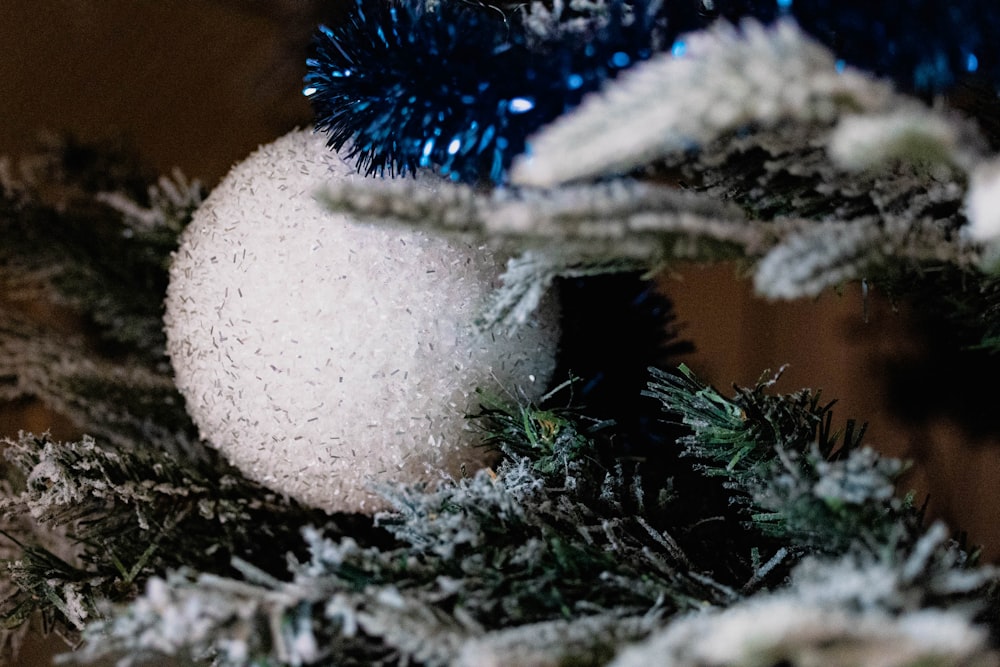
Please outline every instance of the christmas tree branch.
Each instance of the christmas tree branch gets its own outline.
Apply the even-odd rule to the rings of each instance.
[[[900,277],[948,266],[966,272],[975,283],[982,250],[957,233],[965,221],[962,212],[963,181],[929,179],[925,168],[905,165],[858,173],[842,171],[811,146],[807,136],[773,140],[760,131],[706,145],[696,157],[673,158],[688,188],[625,180],[569,185],[550,190],[506,189],[483,193],[467,186],[421,180],[376,181],[342,180],[326,186],[320,195],[328,206],[360,220],[379,224],[412,225],[433,231],[469,235],[502,245],[519,254],[510,264],[483,325],[508,327],[526,319],[555,277],[638,270],[653,271],[672,261],[742,258],[754,265],[754,286],[760,294],[773,298],[813,297],[828,288],[863,279],[901,284]]]
[[[119,353],[141,355],[144,362],[161,362],[164,348],[160,307],[166,284],[168,255],[176,246],[177,236],[203,197],[204,189],[197,181],[189,181],[179,172],[156,181],[149,176],[127,145],[110,142],[100,145],[84,145],[68,137],[58,137],[16,164],[6,160],[5,177],[0,179],[0,229],[6,242],[0,250],[0,286],[9,305],[29,305],[41,298],[76,314],[92,326],[100,339]]]
[[[851,427],[839,436],[830,430],[829,408],[808,392],[772,397],[768,380],[726,399],[685,371],[676,377],[657,372],[650,392],[693,431],[678,444],[697,461],[702,492],[712,494],[712,480],[722,478],[744,523],[733,524],[753,560],[751,569],[702,570],[718,544],[705,545],[698,527],[715,520],[713,505],[693,511],[673,494],[673,478],[616,456],[599,445],[614,434],[615,425],[528,406],[510,409],[491,403],[482,416],[504,458],[498,469],[432,486],[382,488],[395,508],[376,517],[393,541],[367,545],[314,528],[303,531],[310,557],[290,562],[290,579],[278,579],[243,561],[234,563],[242,577],[176,575],[155,581],[137,601],[109,612],[108,620],[89,629],[86,654],[164,652],[174,655],[213,656],[226,666],[269,660],[275,664],[343,664],[416,661],[426,664],[562,664],[584,654],[610,656],[621,642],[648,639],[651,652],[664,632],[677,652],[671,621],[706,606],[802,610],[774,620],[775,633],[762,646],[780,650],[820,650],[805,628],[818,609],[846,615],[862,624],[861,639],[837,625],[821,636],[838,646],[900,639],[898,631],[927,610],[948,622],[948,632],[969,639],[965,645],[943,638],[926,651],[985,651],[973,619],[993,610],[981,606],[998,579],[992,568],[981,568],[936,525],[925,531],[907,503],[892,496],[901,463],[875,457]],[[765,586],[778,586],[772,597],[758,603],[741,602]],[[748,650],[737,638],[719,650]],[[791,585],[780,584],[790,570],[795,571]],[[887,619],[878,633],[873,619]]]
[[[517,187],[483,191],[431,178],[414,181],[347,181],[331,184],[320,194],[328,206],[367,222],[414,225],[448,233],[470,234],[525,254],[511,266],[484,323],[510,326],[524,319],[554,275],[637,269],[654,271],[670,261],[741,258],[751,265],[757,292],[770,298],[801,299],[857,279],[900,286],[924,272],[958,268],[975,285],[985,250],[961,231],[971,222],[974,229],[989,228],[996,181],[984,139],[971,121],[895,91],[889,84],[838,63],[833,53],[809,38],[792,23],[779,22],[767,27],[750,22],[736,28],[721,21],[710,29],[679,40],[674,51],[640,64],[540,132],[511,174]]]
[[[745,508],[745,519],[762,534],[785,541],[787,546],[837,554],[867,542],[878,546],[890,541],[899,530],[910,531],[909,538],[915,539],[920,524],[914,508],[894,496],[896,481],[906,467],[898,460],[881,457],[861,443],[865,429],[856,430],[850,421],[841,439],[831,428],[831,404],[821,404],[819,394],[803,391],[784,396],[770,396],[764,392],[777,378],[761,382],[751,389],[739,389],[734,399],[723,398],[714,388],[701,384],[684,365],[677,375],[656,371],[648,395],[662,402],[667,413],[675,415],[693,431],[677,440],[686,455],[697,458],[699,467],[707,475],[724,477]]]
[[[6,457],[25,481],[23,490],[0,501],[0,512],[9,522],[25,515],[35,522],[30,530],[11,528],[21,535],[8,534],[24,551],[9,567],[9,575],[18,589],[4,601],[6,625],[13,627],[27,618],[28,611],[55,604],[56,620],[78,631],[94,616],[100,600],[126,600],[149,575],[186,565],[208,572],[228,573],[232,557],[248,558],[273,570],[282,568],[282,554],[273,551],[271,544],[297,542],[299,525],[324,521],[324,514],[303,509],[285,499],[256,487],[215,457],[193,463],[154,452],[126,452],[102,446],[89,437],[73,443],[59,443],[23,433],[19,440],[6,440]],[[65,530],[64,541],[73,548],[72,564],[44,547],[44,530]]]
[[[73,421],[79,428],[126,449],[139,441],[182,456],[200,456],[204,450],[185,411],[183,402],[165,369],[161,366],[152,368],[135,358],[112,360],[101,354],[81,335],[65,334],[37,324],[10,311],[0,310],[0,400],[9,401],[30,398],[41,400],[51,409]]]
[[[722,20],[706,30],[682,37],[671,53],[661,54],[634,68],[602,92],[587,99],[580,107],[556,120],[531,139],[531,151],[517,160],[511,172],[513,183],[547,187],[601,175],[627,173],[694,146],[704,144],[748,125],[771,127],[781,122],[826,125],[843,113],[881,111],[903,102],[888,86],[854,70],[838,71],[834,54],[810,39],[792,22],[764,26],[748,20],[738,28]]]

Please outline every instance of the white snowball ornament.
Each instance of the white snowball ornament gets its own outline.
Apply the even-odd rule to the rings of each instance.
[[[312,506],[331,511],[373,511],[384,506],[372,483],[415,482],[474,471],[489,460],[464,416],[477,408],[476,387],[495,392],[522,392],[529,398],[539,397],[554,367],[557,318],[551,311],[541,322],[522,327],[514,336],[484,336],[472,327],[503,267],[489,249],[414,231],[361,225],[322,208],[313,195],[329,179],[356,178],[355,169],[326,147],[322,136],[299,130],[263,147],[233,169],[197,211],[172,260],[164,323],[177,384],[201,435],[250,478]]]

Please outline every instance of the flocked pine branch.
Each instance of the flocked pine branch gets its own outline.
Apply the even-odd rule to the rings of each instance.
[[[530,624],[490,633],[465,643],[453,664],[457,667],[499,667],[503,665],[514,664],[530,667],[556,667],[569,664],[603,664],[610,660],[621,647],[648,636],[651,631],[660,625],[661,619],[655,613],[630,618],[611,615],[586,616],[572,621],[560,619],[542,623]]]
[[[201,462],[168,456],[156,450],[131,452],[100,445],[88,436],[77,442],[62,443],[24,433],[18,440],[5,440],[6,458],[24,482],[21,492],[12,492],[0,502],[0,513],[9,529],[5,538],[18,544],[23,552],[9,563],[6,570],[17,589],[5,598],[0,609],[7,627],[14,627],[28,619],[32,610],[46,610],[54,626],[81,631],[87,622],[99,617],[97,609],[99,601],[128,599],[149,575],[185,565],[209,572],[229,573],[232,558],[251,558],[262,567],[281,570],[282,554],[274,551],[273,544],[297,542],[299,524],[325,522],[323,514],[301,508],[281,497],[255,486],[208,452]],[[66,531],[64,541],[72,550],[58,555],[43,540],[45,530]],[[29,516],[35,528],[26,532],[20,518]]]
[[[105,192],[96,193],[95,199],[111,207],[122,215],[125,223],[140,232],[149,232],[164,228],[177,232],[181,231],[186,224],[191,214],[202,202],[204,195],[204,188],[198,180],[189,181],[179,169],[174,169],[169,176],[161,176],[154,185],[150,185],[146,191],[148,203],[138,201],[125,191]]]
[[[485,193],[440,182],[429,186],[411,182],[344,182],[331,185],[323,195],[331,206],[368,221],[416,225],[513,242],[515,248],[532,247],[553,257],[546,262],[532,261],[540,270],[527,284],[536,291],[547,282],[550,267],[617,266],[655,268],[672,259],[744,257],[754,265],[755,289],[771,298],[800,298],[859,278],[891,285],[897,293],[907,292],[908,280],[924,271],[953,266],[967,273],[974,291],[982,252],[961,233],[971,215],[973,230],[988,229],[995,186],[984,143],[973,122],[894,91],[891,85],[839,64],[834,55],[786,21],[766,28],[750,22],[738,29],[724,23],[680,41],[680,48],[639,65],[542,131],[514,171],[515,182],[559,187],[506,189]],[[528,304],[524,260],[495,301]],[[578,182],[583,177],[624,173],[661,175],[674,185],[632,181]]]
[[[586,35],[606,24],[612,11],[612,3],[605,0],[554,0],[547,2],[536,0],[519,7],[517,18],[525,34],[529,44],[536,45],[540,42],[552,41],[560,35],[574,34]],[[613,11],[623,11],[628,20],[631,16],[631,7],[625,6],[620,8],[616,6]]]
[[[533,311],[555,278],[653,270],[669,259],[705,260],[758,254],[775,243],[779,235],[775,227],[750,225],[739,208],[675,188],[625,180],[565,187],[557,190],[505,189],[482,193],[468,186],[422,180],[379,181],[350,179],[331,183],[319,194],[328,206],[367,223],[416,226],[437,233],[465,234],[491,240],[515,253],[502,277],[503,283],[482,316],[483,329],[506,328],[523,322]]]
[[[554,275],[572,275],[576,271],[606,272],[645,268],[650,271],[672,260],[706,260],[739,257],[757,261],[754,278],[758,293],[775,298],[813,297],[827,288],[863,278],[888,278],[900,273],[918,273],[921,267],[951,266],[973,273],[980,258],[979,249],[959,235],[963,188],[949,181],[925,183],[926,171],[902,169],[858,175],[839,172],[828,161],[802,155],[799,142],[763,142],[759,147],[749,138],[706,147],[703,173],[696,160],[679,167],[707,190],[704,194],[672,187],[624,180],[567,186],[553,190],[501,190],[483,195],[468,187],[416,181],[342,181],[328,185],[321,194],[329,206],[371,223],[412,225],[450,233],[472,234],[518,248],[533,249],[510,266],[495,302],[521,302],[520,294],[542,292]],[[741,209],[723,202],[737,179],[738,204],[772,220],[747,218]],[[766,152],[767,168],[747,165],[743,158],[749,150]],[[785,216],[800,210],[817,215],[817,221]],[[783,182],[768,190],[768,179]],[[492,323],[503,309],[486,317]]]
[[[891,162],[881,167],[857,172],[840,168],[830,160],[825,148],[813,145],[808,133],[786,127],[780,136],[751,132],[743,137],[728,137],[700,148],[696,159],[675,158],[667,163],[679,177],[703,193],[739,204],[759,226],[797,218],[801,223],[789,226],[779,242],[757,261],[754,278],[758,292],[768,297],[791,298],[814,295],[823,289],[858,277],[898,286],[900,294],[915,291],[906,285],[926,270],[957,269],[966,274],[972,292],[983,277],[976,268],[981,249],[967,241],[962,232],[966,222],[963,205],[967,193],[965,173],[950,165]]]
[[[469,618],[445,611],[451,599],[461,594],[460,584],[444,578],[424,602],[412,591],[360,581],[350,562],[362,551],[350,539],[338,544],[323,541],[310,531],[312,562],[298,566],[293,582],[282,582],[257,573],[248,564],[241,564],[246,581],[203,575],[196,578],[179,574],[151,580],[144,595],[123,614],[90,628],[80,659],[114,655],[125,658],[125,664],[135,664],[164,655],[211,658],[221,666],[257,664],[374,665],[416,661],[429,665],[463,665],[510,664],[557,665],[574,658],[609,658],[621,642],[644,637],[657,623],[657,617],[586,616],[576,620],[559,620],[519,626],[516,630],[487,631]]]
[[[765,28],[747,22],[739,32],[724,23],[683,41],[683,50],[645,62],[540,133],[513,172],[514,182],[551,185],[589,175],[606,175],[668,165],[690,187],[720,199],[737,202],[758,225],[774,220],[801,219],[829,223],[824,230],[801,224],[788,226],[781,245],[765,255],[755,274],[756,289],[768,297],[790,298],[814,295],[827,287],[860,278],[880,278],[898,268],[948,264],[971,269],[978,260],[978,251],[955,233],[965,222],[963,204],[967,202],[974,229],[989,227],[987,202],[995,180],[986,176],[985,145],[973,124],[954,113],[928,107],[857,71],[842,68],[830,51],[806,38],[790,23]]]
[[[849,422],[841,434],[832,430],[831,404],[821,404],[818,394],[802,391],[780,397],[766,393],[773,380],[739,390],[732,400],[700,382],[683,366],[677,375],[656,372],[649,393],[662,401],[664,408],[692,430],[677,442],[706,475],[723,478],[750,529],[778,541],[797,554],[809,553],[831,557],[850,556],[858,567],[877,561],[895,573],[884,582],[896,581],[898,600],[908,600],[908,610],[923,606],[948,606],[962,599],[977,606],[994,605],[992,592],[998,581],[994,568],[977,566],[977,556],[949,538],[940,524],[924,529],[922,512],[896,493],[896,483],[906,466],[899,460],[880,456],[862,443],[864,432]],[[882,606],[900,612],[887,601]]]
[[[903,100],[894,96],[891,87],[853,69],[838,71],[835,55],[806,36],[793,23],[779,22],[767,28],[748,20],[738,29],[722,21],[709,29],[683,37],[670,54],[659,55],[627,72],[620,81],[608,85],[603,92],[587,99],[582,106],[552,123],[531,140],[529,152],[517,160],[512,170],[512,182],[545,187],[601,175],[626,173],[751,125],[767,127],[783,122],[828,126],[844,112],[882,111]]]
[[[320,194],[328,207],[349,213],[362,221],[411,225],[444,232],[474,234],[499,240],[510,239],[537,246],[568,245],[567,255],[575,252],[648,262],[670,254],[695,259],[707,256],[699,253],[696,239],[701,235],[719,243],[753,249],[767,246],[768,232],[749,228],[742,210],[713,199],[675,188],[627,180],[588,184],[556,190],[501,189],[482,194],[469,186],[448,184],[443,181],[410,180],[378,181],[347,179],[328,184]],[[661,244],[677,245],[666,253]]]
[[[919,132],[901,128],[875,157],[870,142],[865,143],[864,170],[831,158],[813,126],[780,126],[770,129],[752,128],[735,135],[727,134],[693,152],[679,152],[655,166],[686,187],[623,180],[565,185],[554,189],[503,189],[485,193],[441,182],[399,181],[343,181],[329,185],[321,194],[330,206],[368,222],[414,225],[440,231],[471,234],[530,253],[511,266],[493,303],[519,303],[517,318],[509,318],[510,309],[494,308],[485,322],[507,324],[521,319],[554,274],[570,275],[577,271],[654,270],[673,260],[744,258],[754,265],[754,285],[760,294],[774,298],[811,297],[830,287],[862,279],[893,286],[898,294],[911,291],[907,281],[925,271],[950,267],[967,273],[971,292],[982,279],[976,266],[982,262],[980,248],[963,237],[967,175],[959,163],[969,162],[957,148],[931,164],[923,158],[937,154]],[[939,147],[976,145],[973,130],[938,139]],[[913,112],[940,130],[941,117]]]
[[[837,558],[808,556],[793,571],[788,585],[779,590],[749,598],[730,607],[681,618],[622,653],[610,664],[621,667],[649,664],[649,660],[670,660],[671,664],[752,665],[760,661],[836,665],[875,664],[900,665],[922,664],[935,665],[997,664],[1000,659],[992,647],[986,627],[977,623],[995,615],[996,568],[968,568],[967,554],[948,538],[945,527],[935,523],[916,543],[902,549],[887,545],[877,552],[851,552]],[[705,636],[726,637],[725,641],[705,642]]]
[[[123,449],[151,447],[185,457],[200,457],[204,451],[171,379],[164,349],[161,305],[167,279],[166,268],[178,234],[201,198],[202,186],[175,173],[172,179],[162,178],[155,184],[131,151],[122,144],[86,145],[65,137],[50,140],[39,152],[15,162],[5,159],[0,180],[0,225],[4,240],[0,252],[0,288],[3,292],[0,313],[0,400],[36,399],[68,419],[81,431]]]
[[[39,399],[52,410],[68,418],[80,429],[126,450],[139,443],[184,456],[200,456],[204,450],[185,411],[183,402],[170,378],[160,366],[152,368],[133,359],[113,361],[95,351],[92,344],[79,334],[70,334],[29,321],[27,317],[5,310],[0,310],[0,400],[11,402],[27,398]]]
[[[309,647],[316,664],[349,664],[359,656],[383,656],[386,660],[445,664],[514,647],[509,629],[530,624],[547,631],[529,632],[516,648],[524,654],[570,656],[589,648],[609,653],[618,639],[639,637],[666,613],[736,600],[737,592],[692,568],[674,539],[651,523],[661,523],[667,489],[645,501],[641,481],[623,465],[606,469],[598,462],[591,433],[557,414],[526,409],[489,414],[497,423],[496,442],[509,456],[494,474],[488,471],[432,488],[385,488],[396,510],[379,516],[378,523],[397,540],[380,548],[306,530],[310,559],[291,564],[291,584],[253,575],[248,580],[176,577],[158,581],[137,602],[111,613],[107,622],[94,626],[85,656],[119,651],[137,655],[158,651],[190,656],[221,655],[224,664],[249,664],[266,658],[278,664],[297,664],[288,647]],[[547,643],[552,634],[575,639],[562,646]],[[638,506],[639,518],[629,515]]]
[[[860,544],[883,545],[895,539],[897,531],[904,530],[906,539],[915,540],[919,529],[919,514],[908,502],[895,496],[895,483],[905,468],[899,460],[881,457],[861,443],[864,432],[849,422],[842,435],[832,430],[831,404],[821,404],[819,394],[806,391],[775,397],[765,392],[774,382],[773,378],[750,389],[740,389],[732,400],[700,382],[682,365],[677,375],[656,371],[647,394],[661,401],[666,411],[692,430],[678,440],[686,456],[694,457],[706,475],[724,477],[737,503],[745,508],[744,518],[764,535],[780,538],[792,546],[836,554]]]
[[[504,459],[497,469],[433,486],[383,488],[395,509],[377,518],[394,539],[370,545],[311,529],[304,532],[309,558],[291,561],[287,579],[262,572],[249,563],[235,562],[241,578],[183,574],[155,579],[134,603],[108,611],[107,620],[89,628],[85,657],[109,654],[213,656],[221,665],[398,663],[559,665],[583,655],[604,663],[626,642],[650,640],[636,649],[648,658],[667,636],[671,652],[693,650],[686,628],[730,622],[722,610],[684,620],[684,613],[713,608],[789,610],[771,621],[766,649],[813,652],[912,639],[904,630],[921,618],[940,618],[948,624],[915,655],[976,655],[985,650],[983,631],[974,623],[990,617],[989,594],[997,579],[992,569],[978,567],[938,524],[922,532],[917,522],[891,517],[907,507],[890,499],[899,462],[875,460],[853,432],[844,432],[839,449],[829,427],[828,410],[809,393],[770,397],[766,382],[729,400],[687,376],[670,383],[658,374],[657,385],[693,432],[681,445],[699,455],[702,493],[711,493],[713,479],[727,479],[745,522],[726,527],[751,539],[741,544],[759,557],[753,571],[716,564],[715,572],[700,571],[699,562],[725,548],[718,542],[703,544],[702,526],[719,520],[714,506],[691,511],[692,497],[676,497],[672,479],[617,456],[600,446],[603,437],[613,438],[614,426],[536,408],[488,409],[485,416]],[[793,521],[805,494],[810,521],[834,519],[821,536]],[[846,619],[817,634],[806,632],[821,610]],[[759,603],[741,602],[765,585],[779,590]],[[771,499],[767,490],[788,488],[787,476],[796,476],[793,493]],[[739,634],[718,650],[746,650]],[[782,584],[783,574],[798,562],[790,587]]]
[[[702,615],[683,619],[641,644],[626,648],[610,663],[610,667],[641,667],[651,664],[664,664],[705,667],[751,667],[763,664],[823,665],[827,667],[853,667],[857,665],[951,667],[970,665],[996,665],[998,657],[990,648],[985,632],[954,612],[926,611],[895,617],[879,612],[858,612],[843,608],[815,607],[789,596],[776,596],[751,600],[725,610],[712,610]],[[724,640],[705,640],[709,637],[724,637]]]
[[[923,270],[948,267],[965,271],[973,285],[985,279],[976,275],[976,265],[980,260],[980,252],[955,234],[954,226],[945,221],[923,218],[914,220],[904,215],[886,213],[883,217],[858,218],[850,222],[829,221],[816,223],[788,236],[766,253],[757,264],[753,278],[756,292],[770,297],[791,299],[817,296],[828,288],[854,281],[873,279],[891,285]]]
[[[797,135],[808,131],[810,143],[828,145],[831,160],[840,167],[857,172],[899,160],[924,164],[951,164],[969,172],[983,160],[985,146],[973,124],[953,112],[928,108],[918,100],[895,92],[891,84],[842,64],[831,51],[804,34],[793,22],[781,21],[766,27],[747,19],[738,28],[721,21],[709,29],[682,37],[669,54],[660,54],[640,64],[540,131],[531,141],[531,150],[517,159],[511,177],[515,184],[549,187],[590,178],[634,172],[682,153],[690,157],[701,147],[750,129],[762,136],[795,128]]]
[[[638,667],[654,663],[748,667],[761,664],[810,664],[846,667],[854,665],[881,665],[900,667],[917,664],[930,666],[995,665],[1000,658],[990,644],[988,631],[972,622],[970,612],[961,608],[920,608],[907,602],[905,592],[894,590],[895,570],[847,559],[836,561],[809,560],[797,569],[785,590],[753,597],[724,609],[716,609],[679,619],[644,640],[623,650],[610,664],[614,667]],[[890,607],[901,603],[906,609],[895,611]]]
[[[140,355],[145,363],[162,361],[164,344],[160,308],[167,278],[167,259],[176,245],[177,236],[202,198],[203,186],[177,173],[156,183],[126,146],[112,143],[101,145],[81,144],[70,138],[57,138],[34,155],[8,162],[0,182],[0,230],[5,241],[0,249],[0,285],[10,306],[24,308],[40,302],[51,304],[88,323],[104,343],[116,346],[116,352]]]

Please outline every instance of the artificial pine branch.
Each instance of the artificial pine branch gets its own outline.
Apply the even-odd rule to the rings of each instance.
[[[779,21],[769,26],[746,22],[738,29],[724,22],[678,41],[684,49],[640,63],[531,138],[531,150],[516,160],[511,178],[520,187],[485,192],[441,182],[339,182],[323,193],[329,206],[378,223],[414,225],[511,242],[516,250],[531,249],[509,270],[495,303],[513,305],[495,308],[486,322],[509,325],[522,318],[557,272],[656,269],[672,260],[742,258],[753,267],[755,289],[767,298],[806,298],[854,280],[901,285],[928,271],[959,270],[974,284],[983,279],[978,267],[988,263],[991,250],[971,242],[962,229],[991,230],[994,172],[987,144],[975,123],[939,106],[930,107],[861,71],[843,67],[834,52],[791,23]],[[796,6],[808,15],[818,8]]]
[[[30,398],[40,400],[51,409],[69,418],[77,427],[126,450],[142,443],[183,456],[201,456],[204,450],[186,413],[183,402],[165,369],[162,358],[154,367],[140,357],[129,356],[112,358],[95,350],[93,343],[80,334],[65,334],[57,329],[33,321],[24,315],[3,308],[0,314],[0,399],[8,401]]]
[[[651,664],[702,665],[734,667],[748,667],[765,664],[821,665],[832,667],[852,667],[858,665],[961,667],[969,665],[996,665],[1000,657],[991,647],[988,631],[969,622],[969,615],[959,607],[951,609],[911,609],[897,613],[889,612],[876,601],[887,588],[883,578],[894,573],[872,566],[835,561],[811,563],[824,574],[810,581],[810,573],[796,571],[789,586],[777,592],[755,596],[723,609],[711,609],[702,614],[686,616],[651,634],[648,638],[625,648],[608,664],[614,667],[640,667]]]
[[[331,183],[321,195],[329,207],[375,224],[423,226],[431,231],[475,236],[522,251],[510,264],[483,325],[511,327],[529,315],[555,277],[655,269],[678,260],[714,261],[740,258],[753,265],[754,285],[761,295],[786,299],[816,296],[825,290],[862,279],[884,286],[898,296],[931,292],[945,298],[955,293],[951,285],[936,285],[919,279],[927,273],[960,272],[963,298],[974,304],[979,284],[987,291],[990,278],[979,271],[982,250],[961,236],[963,184],[930,178],[919,168],[900,166],[887,171],[845,175],[814,149],[802,149],[802,142],[770,142],[752,133],[739,140],[729,137],[672,166],[688,189],[624,179],[568,186],[552,190],[506,189],[483,194],[465,186],[407,180],[389,181],[354,180]],[[979,316],[992,317],[988,308]]]
[[[420,179],[388,181],[344,180],[329,184],[320,195],[328,207],[369,223],[416,226],[437,233],[470,235],[500,244],[514,254],[502,276],[503,284],[496,292],[479,325],[485,330],[513,328],[526,321],[556,279],[613,273],[650,272],[672,259],[708,260],[756,255],[774,245],[780,233],[772,226],[750,224],[738,208],[671,187],[626,180],[571,186],[557,190],[505,189],[482,193],[470,187]]]
[[[733,399],[725,398],[713,388],[700,383],[684,365],[677,375],[656,371],[647,394],[663,402],[664,409],[693,431],[677,440],[685,455],[698,459],[697,467],[709,476],[722,476],[744,509],[746,521],[763,535],[780,539],[792,548],[836,554],[866,543],[877,549],[903,530],[907,540],[915,540],[919,530],[919,514],[910,504],[895,497],[895,484],[905,467],[900,461],[881,457],[861,443],[865,429],[856,430],[850,421],[841,439],[831,428],[831,404],[822,404],[818,393],[802,391],[781,397],[764,393],[778,378],[759,382],[753,389],[739,389]]]
[[[923,512],[895,494],[895,485],[905,468],[904,462],[880,456],[861,443],[864,432],[849,421],[842,434],[832,431],[831,404],[820,404],[819,395],[804,391],[779,397],[764,394],[774,381],[762,381],[751,389],[738,389],[733,399],[724,398],[714,388],[703,385],[683,365],[678,376],[655,371],[649,394],[662,401],[665,409],[690,428],[692,433],[677,440],[687,455],[695,458],[706,475],[724,477],[748,528],[792,553],[785,566],[807,555],[823,564],[810,569],[814,578],[819,568],[836,565],[845,581],[865,570],[882,579],[884,597],[873,601],[869,590],[866,606],[899,615],[924,608],[959,609],[996,628],[998,573],[995,568],[978,566],[976,555],[948,536],[944,525],[923,526]],[[793,580],[786,599],[812,607],[804,587]],[[834,608],[842,601],[825,601],[822,606]],[[824,587],[839,579],[830,572]],[[851,595],[866,596],[864,590],[854,589]],[[976,642],[975,650],[985,649],[983,642]]]
[[[282,570],[284,553],[273,548],[274,544],[288,544],[291,549],[298,540],[298,527],[307,523],[328,524],[331,520],[320,512],[307,510],[248,481],[215,456],[206,453],[206,460],[194,461],[173,458],[154,451],[127,452],[100,445],[88,436],[74,443],[60,443],[25,433],[17,440],[5,440],[6,456],[24,482],[24,490],[1,501],[0,512],[8,524],[22,516],[30,516],[38,531],[61,529],[74,552],[72,564],[36,543],[43,535],[7,534],[24,552],[8,565],[9,575],[17,590],[4,601],[4,626],[13,627],[26,620],[31,610],[44,610],[55,625],[77,632],[96,617],[100,601],[130,599],[149,576],[182,566],[223,574],[232,573],[230,562],[235,558],[249,559],[271,571]]]
[[[604,613],[624,619],[655,609],[694,609],[708,601],[727,602],[735,593],[705,575],[689,574],[649,531],[622,514],[622,504],[635,505],[637,485],[625,469],[605,470],[596,462],[589,435],[563,416],[528,409],[489,413],[509,436],[496,438],[508,445],[508,460],[493,474],[485,472],[432,489],[385,489],[397,511],[380,516],[378,523],[395,536],[400,546],[382,549],[360,546],[352,538],[332,539],[316,531],[305,532],[312,558],[292,566],[293,584],[224,581],[202,577],[192,586],[185,577],[159,582],[137,602],[117,612],[93,635],[87,652],[164,650],[190,655],[237,653],[250,663],[262,647],[274,647],[267,656],[281,664],[295,664],[295,659],[279,655],[289,647],[320,647],[312,658],[325,665],[349,660],[360,651],[437,664],[452,662],[470,640],[478,646],[493,632],[514,626]],[[257,646],[247,636],[250,627],[272,628],[270,639]],[[275,628],[297,628],[295,637],[274,636]],[[585,497],[603,508],[603,517],[581,502]],[[305,624],[294,620],[307,609],[314,610]],[[173,628],[168,618],[184,624]],[[328,638],[346,635],[343,641]]]
[[[657,372],[653,391],[694,430],[680,445],[701,456],[700,482],[706,490],[719,475],[727,479],[742,516],[745,543],[770,556],[751,571],[720,562],[739,555],[705,546],[696,526],[715,516],[692,517],[674,491],[672,477],[692,470],[651,471],[615,456],[600,442],[613,435],[614,426],[550,410],[490,407],[483,416],[504,459],[497,469],[432,487],[395,487],[382,489],[395,508],[376,519],[396,540],[378,547],[306,529],[310,558],[290,563],[291,580],[277,579],[246,563],[236,563],[242,579],[187,575],[157,579],[138,601],[108,613],[108,620],[90,629],[86,654],[159,651],[188,656],[213,655],[224,664],[355,664],[359,659],[439,665],[522,659],[557,665],[583,650],[606,651],[619,642],[670,632],[670,620],[695,609],[736,606],[766,585],[777,587],[775,603],[805,610],[840,609],[856,598],[867,619],[900,617],[900,624],[927,607],[938,610],[956,632],[971,631],[969,651],[984,649],[971,624],[972,615],[991,612],[983,604],[997,579],[992,569],[975,567],[967,553],[948,539],[942,525],[923,531],[905,503],[886,496],[900,463],[873,461],[853,430],[838,438],[831,432],[828,408],[814,394],[767,395],[768,381],[728,399],[684,374],[674,379]],[[805,491],[770,497],[790,474],[812,482],[805,512],[811,521],[847,514],[857,520],[832,522],[821,535],[796,519]],[[832,582],[851,581],[846,572],[864,572],[885,584],[874,592],[862,584],[830,589]],[[777,575],[795,568],[790,589]],[[849,643],[852,635],[838,628],[831,633]],[[881,637],[894,636],[892,624]]]
[[[766,130],[780,123],[825,126],[842,114],[881,110],[902,100],[893,97],[892,88],[853,70],[838,73],[833,53],[814,42],[791,22],[766,27],[748,20],[738,29],[725,22],[682,38],[683,52],[660,54],[625,73],[621,79],[540,131],[532,140],[531,152],[517,159],[511,173],[513,183],[546,187],[605,175],[628,173],[752,125]]]
[[[177,236],[202,198],[204,188],[196,181],[190,182],[178,173],[155,181],[125,144],[108,142],[101,145],[82,144],[69,137],[60,137],[16,163],[6,160],[0,181],[0,227],[5,241],[0,251],[0,285],[13,305],[26,305],[41,298],[69,308],[92,325],[99,337],[118,353],[141,355],[144,363],[161,363],[164,346],[160,307],[167,280],[167,258],[176,245]]]

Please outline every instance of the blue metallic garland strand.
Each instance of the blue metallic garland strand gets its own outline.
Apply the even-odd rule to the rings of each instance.
[[[652,55],[657,44],[683,52],[680,34],[705,27],[718,17],[734,21],[747,16],[768,22],[786,14],[835,52],[843,62],[893,79],[901,89],[920,94],[940,93],[970,76],[1000,86],[1000,2],[996,0],[896,0],[889,2],[859,0],[663,0],[653,14],[648,0],[631,2],[635,21],[624,21],[620,0],[612,0],[612,14],[604,27],[582,38],[576,33],[556,37],[548,43],[530,47],[514,16],[509,23],[497,12],[453,0],[443,0],[435,11],[426,11],[424,0],[358,0],[349,20],[335,28],[321,27],[309,60],[304,91],[313,104],[317,128],[329,133],[329,145],[338,150],[347,144],[361,171],[369,175],[404,175],[419,167],[432,167],[456,181],[503,183],[512,158],[525,150],[526,136],[578,104],[581,98],[623,70]]]
[[[446,0],[433,12],[423,11],[423,0],[391,4],[383,0],[368,4],[359,0],[349,21],[336,28],[322,28],[314,44],[315,56],[309,59],[304,91],[314,106],[317,128],[329,132],[329,145],[337,149],[350,143],[349,154],[365,174],[405,174],[417,168],[433,166],[453,180],[502,182],[512,157],[523,151],[527,135],[579,103],[580,99],[622,70],[652,54],[657,33],[654,17],[643,9],[645,1],[634,3],[634,21],[624,21],[620,12],[613,12],[606,25],[581,43],[578,36],[567,36],[540,47],[529,47],[522,31],[493,12]]]
[[[929,94],[944,92],[971,75],[984,78],[995,86],[1000,85],[1000,2],[994,0],[756,0],[715,0],[713,4],[721,15],[733,21],[747,15],[767,22],[781,15],[791,15],[805,31],[830,48],[845,63],[892,79],[901,90],[914,93]]]

